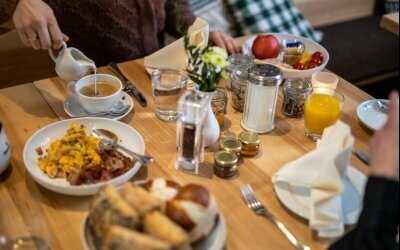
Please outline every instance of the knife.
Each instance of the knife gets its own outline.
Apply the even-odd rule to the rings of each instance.
[[[128,91],[131,92],[140,103],[143,107],[147,107],[147,102],[145,98],[141,92],[137,89],[135,85],[134,86],[130,80],[122,73],[116,63],[112,62],[111,62],[108,64],[115,74],[125,82],[125,86],[124,91]]]
[[[357,157],[361,160],[366,164],[369,165],[370,162],[369,159],[368,155],[363,151],[361,150],[357,150],[356,153]]]

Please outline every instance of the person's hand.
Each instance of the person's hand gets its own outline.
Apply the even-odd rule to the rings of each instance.
[[[211,31],[210,34],[210,40],[216,45],[222,48],[227,50],[229,54],[241,53],[241,48],[232,37],[226,34],[222,31]]]
[[[399,96],[397,91],[393,91],[390,95],[390,103],[388,113],[388,119],[386,123],[371,139],[369,147],[369,151],[371,162],[370,167],[371,165],[370,174],[372,176],[382,177],[386,178],[399,181]]]
[[[46,3],[41,0],[19,0],[13,15],[13,21],[20,37],[25,46],[31,46],[35,49],[48,49],[52,47],[56,49],[60,48],[64,39],[56,20],[52,9]]]

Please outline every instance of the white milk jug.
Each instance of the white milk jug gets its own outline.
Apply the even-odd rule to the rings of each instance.
[[[75,81],[81,78],[91,69],[95,70],[96,68],[94,61],[85,56],[81,51],[77,49],[72,47],[68,48],[65,41],[62,46],[63,47],[56,57],[51,49],[49,49],[49,53],[56,65],[55,70],[59,77],[67,81]]]

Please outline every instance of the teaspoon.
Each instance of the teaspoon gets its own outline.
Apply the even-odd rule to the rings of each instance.
[[[92,135],[100,139],[101,141],[101,145],[105,148],[118,148],[134,157],[137,160],[143,165],[146,165],[154,161],[153,157],[149,156],[145,156],[134,152],[118,144],[118,138],[116,134],[108,130],[104,129],[93,129]]]
[[[389,112],[388,111],[388,103],[378,100],[380,101],[377,102],[379,109],[385,113]]]

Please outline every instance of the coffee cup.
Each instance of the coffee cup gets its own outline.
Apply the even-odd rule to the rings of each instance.
[[[110,111],[114,105],[116,105],[121,98],[123,86],[121,81],[117,77],[107,74],[88,75],[82,78],[76,82],[69,82],[68,86],[71,92],[77,99],[83,109],[90,113],[96,113]]]
[[[1,121],[0,122],[0,174],[8,167],[11,155],[11,148],[9,144],[3,127]]]

